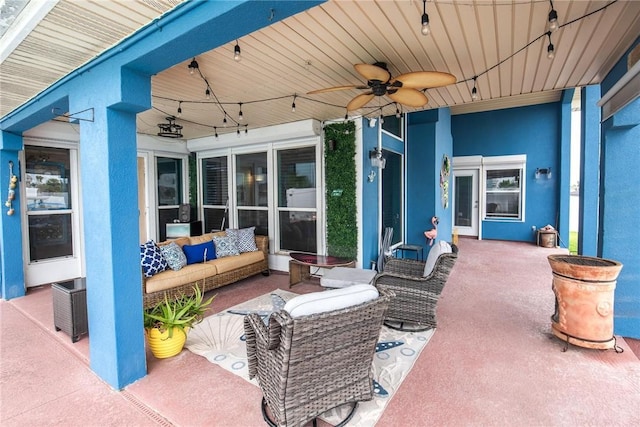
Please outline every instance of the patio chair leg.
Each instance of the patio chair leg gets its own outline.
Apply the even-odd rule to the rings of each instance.
[[[263,396],[261,404],[261,407],[263,418],[267,424],[271,427],[278,427],[274,422],[269,416],[267,412],[267,406],[265,398]],[[347,414],[346,418],[339,423],[334,426],[336,427],[341,427],[347,424],[351,420],[355,413],[356,409],[358,405],[358,402],[351,402],[352,407],[350,412]],[[315,417],[312,421],[314,427],[317,427],[317,420]]]
[[[385,320],[383,324],[389,328],[392,329],[405,332],[419,332],[429,330],[434,328],[432,326],[420,327],[416,327],[414,328],[405,326],[405,322],[401,321],[397,321],[398,325],[395,324]],[[414,325],[411,322],[410,325]]]

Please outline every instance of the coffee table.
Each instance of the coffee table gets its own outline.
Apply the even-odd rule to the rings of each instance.
[[[356,261],[337,257],[299,252],[292,252],[288,255],[292,258],[289,262],[290,283],[289,288],[296,284],[309,279],[312,276],[311,271],[311,267],[321,268],[346,267],[354,267]]]

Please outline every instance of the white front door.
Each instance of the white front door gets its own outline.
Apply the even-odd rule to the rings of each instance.
[[[457,231],[459,235],[471,236],[478,237],[479,217],[479,196],[478,185],[479,169],[454,169],[453,174],[453,194],[454,194],[452,206],[453,220],[453,226]]]
[[[28,287],[68,280],[82,276],[82,252],[79,211],[78,178],[78,154],[76,149],[30,146],[25,146],[21,181],[22,209],[23,224],[27,230],[23,238],[23,243],[25,266],[25,282]]]

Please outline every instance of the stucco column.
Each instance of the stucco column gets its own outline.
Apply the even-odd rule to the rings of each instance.
[[[579,210],[578,254],[588,256],[597,256],[599,209],[600,156],[600,109],[596,104],[600,97],[600,85],[585,87],[581,89],[581,114],[582,118],[581,125],[580,182],[579,195],[580,193]]]
[[[20,213],[21,198],[19,181],[13,189],[14,198],[11,202],[12,215],[8,215],[9,207],[5,206],[9,196],[9,189],[11,171],[10,161],[13,165],[13,174],[19,177],[20,173],[19,169],[18,152],[23,146],[22,136],[2,131],[1,133],[0,154],[0,199],[2,203],[0,218],[0,277],[1,281],[0,296],[4,299],[10,299],[26,295],[22,259],[22,227]]]
[[[90,343],[90,363],[93,370],[114,388],[119,389],[146,375],[146,360],[144,340],[138,222],[136,112],[148,107],[150,102],[150,77],[124,69],[116,71],[107,68],[93,71],[69,99],[72,112],[93,109],[93,121],[81,121],[80,126],[80,164],[82,183],[82,204],[86,269],[87,297]],[[101,99],[91,96],[92,91],[81,89],[85,85],[91,88],[101,87],[108,96]]]

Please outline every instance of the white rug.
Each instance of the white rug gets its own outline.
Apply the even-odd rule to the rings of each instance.
[[[208,317],[189,332],[186,347],[192,352],[206,358],[210,361],[258,386],[256,379],[249,380],[248,375],[245,340],[243,325],[244,316],[248,311],[255,312],[267,317],[275,308],[279,310],[283,300],[289,300],[298,294],[281,290],[277,290],[272,293],[263,295],[219,313]],[[386,406],[413,366],[415,361],[434,333],[434,330],[413,333],[396,331],[383,326],[373,363],[376,392],[372,401],[360,402],[354,416],[347,425],[352,426],[372,426],[378,421]],[[334,425],[345,417],[347,409],[342,407],[342,412],[334,410],[324,414],[321,418]]]

